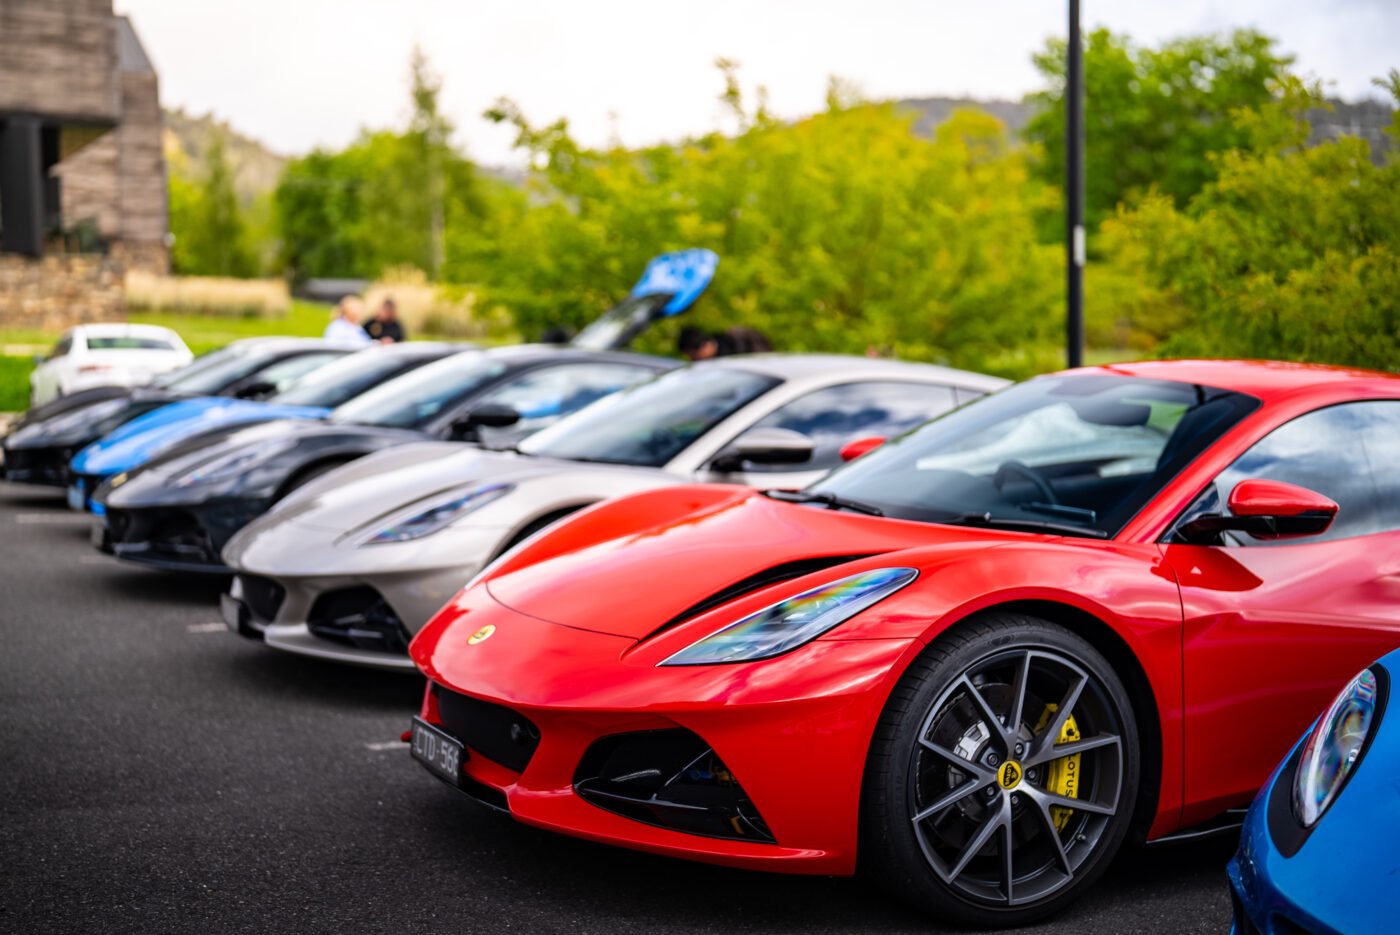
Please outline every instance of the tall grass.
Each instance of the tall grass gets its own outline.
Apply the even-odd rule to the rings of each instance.
[[[242,318],[266,318],[284,315],[290,308],[291,300],[286,283],[280,280],[248,280],[227,278],[184,276],[179,277],[159,276],[144,272],[131,271],[125,279],[126,300],[129,308],[169,313],[185,313]]]
[[[363,297],[368,315],[372,316],[385,298],[393,298],[400,319],[411,337],[481,338],[494,329],[477,314],[477,292],[473,287],[430,283],[422,272],[412,267],[391,268],[366,289]]]

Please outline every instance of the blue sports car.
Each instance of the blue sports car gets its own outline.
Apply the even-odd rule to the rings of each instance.
[[[1362,671],[1347,685],[1271,777],[1249,809],[1238,852],[1228,868],[1234,904],[1234,933],[1288,935],[1395,931],[1400,910],[1400,730],[1399,724],[1387,731],[1384,719],[1394,674],[1400,673],[1400,651],[1393,652]]]
[[[76,509],[93,509],[91,494],[104,479],[136,469],[148,461],[196,437],[239,426],[282,419],[324,419],[333,408],[401,374],[464,349],[468,346],[429,342],[410,343],[373,346],[320,367],[264,401],[220,396],[201,396],[171,402],[123,424],[77,452],[69,465],[68,504]]]

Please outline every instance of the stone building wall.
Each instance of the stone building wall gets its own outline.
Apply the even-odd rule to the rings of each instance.
[[[0,112],[40,114],[111,123],[118,117],[120,92],[112,78],[116,67],[117,47],[111,0],[0,0]]]
[[[98,255],[49,255],[36,259],[13,255],[0,255],[0,321],[11,327],[58,330],[80,322],[124,320],[123,263],[113,257]]]

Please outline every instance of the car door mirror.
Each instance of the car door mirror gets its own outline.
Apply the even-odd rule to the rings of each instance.
[[[477,440],[480,428],[504,428],[514,425],[520,421],[521,415],[515,408],[499,403],[482,403],[456,419],[451,423],[449,436],[452,440],[467,441]]]
[[[276,384],[269,381],[255,381],[238,388],[234,393],[236,399],[257,400],[266,398],[276,393],[278,388]]]
[[[1270,540],[1317,535],[1327,531],[1340,509],[1335,502],[1319,493],[1297,485],[1266,479],[1243,480],[1233,488],[1228,499],[1229,515],[1207,513],[1189,520],[1179,530],[1181,537],[1188,542],[1212,541],[1222,531],[1240,531],[1259,539]]]
[[[742,435],[712,460],[710,469],[723,473],[739,472],[745,463],[768,465],[792,465],[803,464],[811,459],[815,449],[813,441],[807,436],[795,431],[774,427],[754,429]]]
[[[885,436],[869,436],[850,441],[840,449],[839,456],[843,462],[850,462],[883,445],[886,440]]]

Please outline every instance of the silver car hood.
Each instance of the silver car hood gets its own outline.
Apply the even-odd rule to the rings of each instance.
[[[362,540],[384,526],[401,521],[447,499],[487,483],[510,483],[514,490],[453,525],[471,527],[478,542],[508,538],[535,517],[569,510],[617,495],[688,482],[687,478],[658,469],[547,459],[482,449],[458,443],[433,442],[400,446],[367,456],[321,477],[297,491],[235,535],[223,551],[233,567],[260,573],[323,574],[365,572],[383,556],[382,548],[362,549]],[[454,535],[435,534],[394,546],[393,570],[442,566],[464,561]],[[390,571],[381,564],[375,570]]]

